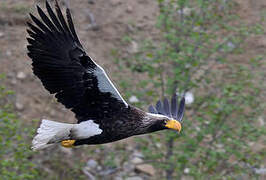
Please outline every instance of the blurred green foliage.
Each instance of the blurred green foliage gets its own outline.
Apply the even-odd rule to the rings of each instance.
[[[261,102],[260,94],[263,89],[262,74],[257,74],[256,69],[262,65],[264,55],[253,56],[249,61],[233,60],[234,56],[245,52],[243,44],[248,36],[265,32],[260,23],[249,27],[233,12],[237,5],[232,1],[214,0],[158,0],[160,11],[157,23],[157,27],[160,31],[156,40],[151,39],[142,41],[142,48],[131,58],[127,57],[121,60],[116,59],[117,64],[125,63],[133,73],[142,73],[149,76],[150,81],[141,81],[138,85],[143,91],[130,92],[142,98],[149,97],[156,101],[160,92],[161,97],[171,95],[175,90],[180,94],[190,91],[197,97],[192,105],[188,105],[181,135],[169,131],[152,135],[147,139],[139,139],[140,146],[148,161],[153,163],[162,173],[161,178],[170,179],[179,179],[184,176],[189,176],[195,179],[235,179],[244,176],[256,179],[256,175],[251,167],[259,167],[265,157],[265,152],[261,149],[255,151],[251,145],[259,141],[266,132],[264,127],[258,126],[258,119],[262,114],[266,104]],[[126,35],[123,39],[123,43],[128,43],[133,39]],[[142,105],[147,107],[147,103]]]
[[[33,131],[24,127],[13,112],[12,107],[9,103],[8,98],[12,96],[13,92],[5,89],[6,88],[0,85],[0,179],[7,180],[23,180],[38,179],[39,173],[35,168],[34,164],[31,161],[32,152],[29,146],[28,140],[25,136]],[[3,78],[3,75],[0,76]]]
[[[82,172],[82,165],[79,158],[72,158],[72,163],[64,156],[67,155],[63,153],[58,150],[54,153],[49,153],[49,155],[44,155],[39,152],[33,152],[30,148],[32,139],[35,133],[37,126],[36,122],[32,122],[32,124],[24,123],[20,120],[18,120],[16,115],[12,104],[13,102],[14,92],[7,90],[4,86],[0,85],[0,180],[21,180],[52,179],[56,179],[60,178],[67,179],[84,179]],[[1,74],[0,77],[0,83],[5,80],[5,76]],[[47,169],[43,170],[44,165]],[[50,173],[55,171],[57,173]]]

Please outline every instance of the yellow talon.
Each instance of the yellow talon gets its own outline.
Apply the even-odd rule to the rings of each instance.
[[[75,140],[65,140],[61,142],[61,145],[66,148],[70,148],[74,146]]]

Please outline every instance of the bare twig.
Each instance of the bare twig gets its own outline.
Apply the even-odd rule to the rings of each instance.
[[[174,137],[173,137],[169,138],[169,139],[166,144],[167,152],[165,159],[166,159],[166,163],[167,161],[169,166],[170,164],[169,168],[166,169],[166,178],[167,180],[171,180],[173,179],[174,167],[176,167],[172,164],[171,159],[172,155],[173,157],[173,149],[174,141]]]
[[[88,177],[89,180],[96,180],[96,178],[85,168],[82,169],[82,170],[84,174]]]
[[[90,21],[90,23],[87,27],[86,29],[91,29],[97,31],[95,30],[99,30],[99,28],[98,24],[97,24],[94,16],[88,8],[85,12],[87,15]]]
[[[160,73],[161,85],[161,89],[162,97],[166,96],[165,95],[165,91],[164,87],[165,85],[164,80],[164,76],[163,72],[164,66],[160,63],[161,70]]]

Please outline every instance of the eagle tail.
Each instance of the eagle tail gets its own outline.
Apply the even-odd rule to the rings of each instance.
[[[38,150],[43,149],[50,146],[54,144],[70,138],[71,130],[75,125],[75,124],[62,123],[49,120],[43,119],[40,126],[37,131],[37,135],[34,138],[32,142],[32,149],[34,150]]]

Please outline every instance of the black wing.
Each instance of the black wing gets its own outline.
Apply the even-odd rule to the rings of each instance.
[[[155,108],[151,105],[149,108],[149,112],[155,114],[161,114],[174,119],[181,122],[183,118],[185,109],[185,99],[183,96],[180,102],[179,107],[177,107],[177,102],[178,100],[176,94],[174,94],[171,100],[171,107],[167,98],[164,99],[163,104],[163,106],[160,100],[156,103],[156,111]]]
[[[46,0],[46,6],[49,17],[43,12],[41,8],[37,6],[37,9],[41,19],[40,20],[31,14],[30,15],[35,25],[28,23],[29,29],[27,31],[30,37],[31,38],[27,38],[29,44],[27,47],[29,52],[28,55],[32,60],[33,71],[36,76],[39,77],[43,85],[51,94],[55,94],[56,99],[67,108],[71,109],[75,114],[79,122],[90,119],[99,120],[109,117],[120,112],[128,106],[117,90],[109,79],[104,70],[91,59],[85,52],[81,44],[75,31],[71,16],[69,9],[66,10],[67,23],[66,22],[58,5],[57,0],[55,5],[56,11],[56,15]]]

